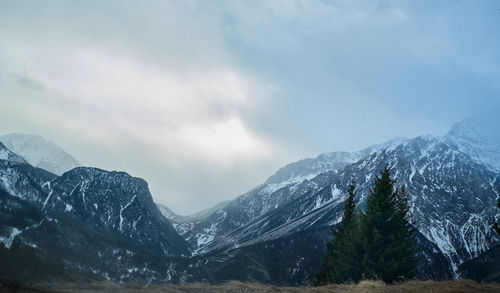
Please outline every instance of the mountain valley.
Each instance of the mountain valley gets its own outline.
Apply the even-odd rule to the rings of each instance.
[[[475,276],[471,267],[488,259],[499,249],[500,237],[490,228],[498,215],[496,205],[497,193],[500,188],[500,144],[493,138],[484,135],[473,121],[465,120],[454,125],[448,134],[442,137],[422,136],[410,139],[400,138],[356,152],[333,152],[292,163],[280,169],[264,183],[232,200],[191,216],[178,216],[166,206],[154,203],[146,182],[122,172],[110,172],[90,167],[77,167],[58,175],[31,165],[22,152],[16,153],[0,143],[0,198],[2,211],[0,225],[0,253],[9,260],[0,267],[1,275],[13,278],[22,278],[10,272],[19,264],[15,259],[36,259],[38,264],[24,273],[42,278],[66,278],[61,272],[69,272],[73,275],[118,281],[161,282],[182,282],[204,281],[219,283],[230,280],[253,281],[283,285],[307,285],[321,260],[326,240],[331,238],[331,228],[340,221],[345,196],[349,183],[354,180],[361,210],[373,180],[385,165],[390,168],[398,186],[407,185],[413,225],[417,228],[418,264],[418,279],[443,280]],[[488,272],[489,280],[497,280],[494,272]]]

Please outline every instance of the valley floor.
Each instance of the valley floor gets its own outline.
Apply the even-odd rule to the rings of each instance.
[[[154,285],[147,288],[130,285],[122,285],[111,282],[62,283],[41,284],[36,286],[26,287],[17,286],[13,284],[0,284],[0,292],[31,292],[35,293],[60,292],[84,293],[105,292],[150,292],[154,293],[159,292],[185,293],[190,292],[217,293],[221,292],[242,293],[287,292],[313,292],[317,293],[328,292],[367,292],[399,292],[403,293],[421,292],[500,292],[500,283],[492,283],[482,284],[469,280],[459,280],[457,281],[446,281],[442,282],[428,281],[412,281],[394,285],[387,285],[380,282],[368,281],[363,281],[358,284],[352,285],[333,285],[317,287],[286,287],[272,286],[254,283],[231,282],[221,285],[210,285],[201,283],[197,283],[180,285]]]

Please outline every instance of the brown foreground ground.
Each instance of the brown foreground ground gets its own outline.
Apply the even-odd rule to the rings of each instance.
[[[154,285],[146,288],[144,287],[128,285],[121,285],[116,283],[108,282],[70,283],[62,283],[40,284],[35,286],[25,287],[21,287],[13,285],[0,284],[0,292],[31,292],[36,293],[55,292],[87,293],[104,292],[173,292],[186,293],[184,292],[205,293],[248,293],[281,292],[313,292],[317,293],[330,292],[358,292],[362,293],[367,292],[399,292],[403,293],[418,292],[491,292],[500,293],[500,283],[494,283],[482,284],[469,280],[460,280],[456,281],[446,281],[442,282],[428,281],[412,281],[394,285],[387,285],[381,282],[371,281],[363,281],[358,284],[346,285],[333,285],[318,287],[285,287],[271,286],[254,283],[231,282],[221,285],[210,285],[201,283],[197,283],[180,285]]]

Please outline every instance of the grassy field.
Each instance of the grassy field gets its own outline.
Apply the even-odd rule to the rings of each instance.
[[[284,287],[272,286],[254,283],[231,282],[221,285],[213,285],[198,283],[179,285],[154,285],[146,288],[141,286],[125,285],[109,282],[55,283],[34,285],[29,287],[17,287],[12,285],[8,286],[4,285],[0,287],[0,292],[31,292],[35,293],[56,292],[86,293],[103,292],[160,292],[185,293],[189,292],[200,293],[248,293],[281,292],[315,292],[319,293],[334,292],[358,292],[362,293],[375,292],[399,292],[403,293],[418,292],[493,292],[500,292],[500,283],[480,284],[470,280],[459,280],[457,281],[446,281],[442,282],[428,281],[412,281],[394,285],[387,285],[381,282],[369,281],[363,281],[358,284],[346,285],[334,285],[318,287]]]

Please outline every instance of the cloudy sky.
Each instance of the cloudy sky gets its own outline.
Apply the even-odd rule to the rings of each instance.
[[[148,181],[155,200],[182,214],[188,214],[241,194],[263,181],[286,163],[333,150],[354,150],[398,136],[411,137],[423,134],[444,135],[454,121],[473,116],[499,117],[500,108],[500,1],[344,1],[309,0],[229,1],[0,1],[0,134],[15,132],[38,134],[55,142],[86,165],[112,170],[123,170]]]

